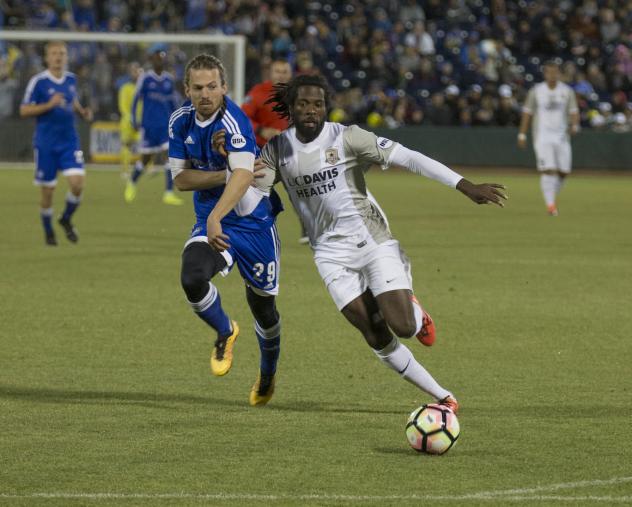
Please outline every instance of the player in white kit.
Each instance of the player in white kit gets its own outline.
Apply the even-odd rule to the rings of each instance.
[[[529,91],[524,107],[518,137],[518,146],[525,149],[527,142],[527,131],[532,118],[533,120],[532,133],[533,143],[542,191],[548,213],[553,216],[558,216],[557,199],[565,178],[571,171],[571,163],[572,159],[570,137],[579,131],[579,112],[575,95],[573,89],[560,81],[560,70],[557,62],[549,61],[544,64],[543,73],[545,81],[536,85]]]
[[[307,230],[317,267],[336,305],[349,322],[359,329],[379,359],[406,379],[456,412],[459,406],[452,393],[439,385],[398,338],[416,337],[426,345],[433,345],[435,334],[432,319],[421,307],[412,292],[412,281],[409,261],[390,231],[385,215],[366,188],[364,174],[369,168],[378,166],[383,169],[398,166],[429,177],[456,188],[476,202],[503,205],[502,185],[492,184],[474,185],[440,163],[388,139],[379,137],[358,127],[326,122],[329,94],[327,84],[322,77],[302,75],[295,78],[286,85],[278,85],[272,98],[277,112],[289,119],[291,125],[286,131],[270,140],[263,148],[261,160],[271,171],[266,178],[271,186],[276,179],[282,181],[295,208]],[[215,146],[226,145],[217,135],[214,139]]]

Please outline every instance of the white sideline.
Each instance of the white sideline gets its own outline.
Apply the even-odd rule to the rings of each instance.
[[[271,501],[341,501],[356,502],[405,501],[421,500],[430,501],[484,501],[495,502],[518,501],[542,501],[628,503],[632,502],[632,496],[593,495],[575,496],[551,495],[541,495],[535,494],[562,490],[613,485],[632,482],[632,477],[621,477],[602,480],[590,480],[553,484],[528,488],[488,491],[462,495],[355,495],[333,494],[302,494],[292,495],[276,494],[218,493],[212,494],[182,493],[83,493],[43,492],[22,494],[14,493],[0,493],[0,499],[56,499],[129,500],[137,499],[158,500],[196,500],[241,501],[246,500],[262,502]]]

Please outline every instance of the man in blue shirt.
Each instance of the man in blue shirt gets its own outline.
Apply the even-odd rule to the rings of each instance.
[[[79,113],[86,121],[92,121],[91,109],[82,107],[78,100],[76,76],[66,70],[68,56],[66,44],[61,41],[51,41],[45,45],[45,59],[47,70],[35,75],[28,83],[23,101],[20,107],[20,117],[36,117],[36,127],[33,141],[36,169],[34,183],[41,187],[40,213],[45,235],[45,243],[54,247],[57,243],[52,223],[53,210],[52,206],[54,190],[57,182],[57,172],[60,171],[67,178],[70,189],[66,196],[66,206],[58,222],[63,228],[68,239],[75,244],[78,240],[78,234],[71,222],[71,218],[79,205],[83,191],[85,171],[83,165],[83,155],[74,121],[75,112]]]
[[[149,50],[152,65],[152,69],[140,75],[138,79],[131,112],[132,124],[135,129],[140,129],[140,135],[139,152],[142,158],[136,164],[126,187],[124,196],[126,202],[131,203],[137,196],[137,182],[147,166],[154,157],[154,164],[163,164],[168,146],[167,127],[171,113],[177,108],[177,101],[174,77],[164,70],[167,47],[163,44],[153,44]],[[165,166],[166,189],[162,199],[165,204],[180,205],[184,202],[173,193],[173,182],[169,168]],[[137,125],[137,107],[142,100],[142,113],[141,124]]]
[[[278,210],[275,199],[270,199],[271,184],[250,185],[255,181],[253,171],[257,150],[254,133],[248,117],[226,95],[225,71],[220,59],[204,53],[192,59],[185,68],[185,93],[192,103],[174,111],[169,122],[169,161],[175,184],[180,190],[193,191],[196,221],[182,255],[181,281],[189,303],[198,316],[217,332],[217,336],[211,356],[211,371],[216,376],[226,375],[232,365],[233,347],[239,332],[237,323],[229,319],[222,307],[218,290],[209,280],[218,273],[226,274],[236,263],[246,286],[246,298],[255,320],[255,329],[261,352],[259,375],[250,392],[249,403],[254,406],[266,404],[273,395],[276,368],[280,347],[280,319],[275,303],[278,286],[280,246],[274,218]],[[227,130],[226,151],[222,154],[212,150],[212,137],[215,131]]]

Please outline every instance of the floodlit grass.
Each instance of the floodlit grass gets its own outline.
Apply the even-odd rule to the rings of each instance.
[[[190,203],[178,209],[161,204],[162,177],[142,180],[137,203],[125,205],[118,173],[89,171],[86,196],[74,220],[81,234],[80,244],[69,244],[58,229],[59,247],[45,247],[29,171],[3,170],[0,262],[0,505],[169,505],[212,504],[233,505],[414,505],[431,500],[467,504],[565,504],[632,500],[631,382],[632,378],[632,177],[612,175],[573,175],[562,192],[559,218],[546,216],[535,174],[467,172],[469,179],[505,182],[511,197],[505,209],[471,204],[461,194],[407,173],[369,173],[368,184],[389,217],[392,229],[412,261],[416,293],[438,324],[438,341],[431,350],[409,341],[415,356],[461,401],[461,437],[456,447],[443,457],[420,456],[409,448],[403,432],[408,412],[429,399],[378,362],[361,337],[335,309],[313,265],[309,249],[297,243],[298,222],[290,210],[278,220],[283,243],[280,306],[283,321],[282,350],[276,395],[267,408],[251,409],[246,401],[258,367],[258,349],[238,272],[217,281],[227,311],[243,325],[233,368],[225,378],[212,378],[207,365],[212,336],[188,308],[179,285],[180,252],[194,219]],[[54,208],[61,211],[65,185],[60,183]],[[501,494],[494,492],[538,487],[542,490]],[[121,496],[74,497],[70,495],[110,493]],[[35,494],[62,494],[52,499]]]

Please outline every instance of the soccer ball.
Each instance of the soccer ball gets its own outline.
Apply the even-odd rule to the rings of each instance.
[[[413,411],[410,415],[406,427],[406,434],[408,441],[412,448],[419,452],[438,455],[447,452],[456,442],[460,433],[460,426],[457,417],[448,407],[437,404],[426,404]]]

